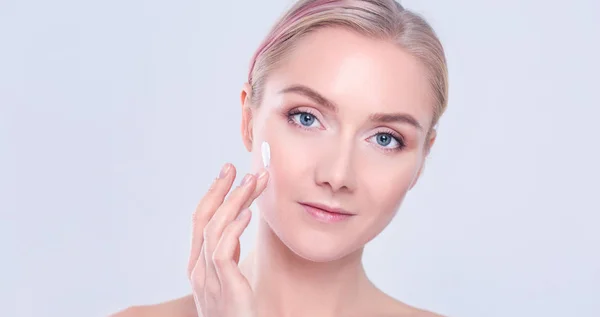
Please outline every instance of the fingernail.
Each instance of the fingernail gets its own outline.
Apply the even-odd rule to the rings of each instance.
[[[257,176],[258,179],[262,179],[263,178],[267,175],[268,171],[265,169],[264,169],[258,173]]]
[[[227,174],[230,168],[230,164],[225,164],[222,168],[219,175],[219,178],[224,178]]]
[[[247,174],[243,179],[241,183],[241,185],[245,185],[249,183],[252,177],[252,175],[251,174]]]

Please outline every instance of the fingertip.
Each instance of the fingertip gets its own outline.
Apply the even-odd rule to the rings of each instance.
[[[269,173],[266,169],[262,169],[257,173],[255,174],[257,178],[256,179],[256,185],[252,194],[249,200],[245,205],[244,208],[246,208],[250,206],[255,199],[259,197],[266,188],[268,184],[270,176],[269,177]]]
[[[268,170],[263,168],[257,174],[257,182],[259,186],[257,187],[266,187],[267,182],[268,183],[270,176],[270,174]]]
[[[235,167],[232,163],[226,162],[222,167],[218,176],[217,179],[223,179],[233,174],[235,177],[236,171]]]
[[[257,178],[260,179],[268,178],[269,176],[269,170],[265,168],[262,168],[257,174]]]
[[[225,163],[222,167],[219,174],[218,178],[221,179],[225,177],[229,171],[231,167],[231,164],[227,163]]]
[[[236,170],[234,165],[230,163],[226,163],[222,168],[218,176],[214,180],[208,190],[208,193],[213,193],[217,196],[219,192],[220,193],[224,195],[231,187],[236,177]],[[225,193],[221,193],[223,190]]]
[[[240,182],[238,186],[239,187],[245,192],[247,192],[252,193],[255,189],[255,188],[258,184],[258,178],[253,174],[246,174],[245,176]]]

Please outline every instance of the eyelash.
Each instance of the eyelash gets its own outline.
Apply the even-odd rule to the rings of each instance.
[[[396,132],[392,130],[387,129],[383,129],[378,131],[372,136],[370,138],[377,135],[382,134],[386,134],[393,138],[398,144],[398,146],[394,148],[382,148],[383,151],[390,152],[395,152],[402,151],[406,146],[406,144],[404,140],[401,135],[400,135]]]
[[[294,125],[295,126],[309,131],[313,129],[310,128],[297,123],[293,118],[295,115],[302,114],[308,114],[314,117],[318,122],[319,120],[317,116],[312,110],[308,109],[303,109],[301,110],[296,108],[291,110],[287,113],[288,122]]]
[[[381,134],[386,134],[393,138],[398,144],[398,146],[394,148],[388,148],[376,146],[385,152],[396,152],[401,151],[405,148],[406,144],[403,139],[401,135],[394,131],[389,129],[382,129],[377,131],[374,135],[368,138]],[[288,122],[299,128],[309,131],[314,129],[310,128],[297,123],[293,118],[295,115],[302,114],[309,114],[315,118],[315,120],[319,121],[318,117],[312,110],[308,109],[300,109],[296,108],[288,111],[287,116]]]

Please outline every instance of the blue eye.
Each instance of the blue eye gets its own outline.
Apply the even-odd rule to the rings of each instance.
[[[386,150],[399,150],[403,149],[405,145],[402,139],[393,135],[390,133],[381,132],[376,134],[369,138],[369,141],[375,143]]]
[[[311,126],[313,122],[314,124],[315,119],[316,118],[312,115],[308,113],[302,113],[300,114],[299,115],[299,120],[302,125],[307,126]]]
[[[294,123],[300,126],[305,127],[320,127],[320,123],[316,117],[316,116],[312,114],[307,112],[299,111],[300,112],[290,113],[289,116],[290,120]]]
[[[384,147],[388,145],[392,142],[393,138],[391,135],[382,133],[376,135],[376,140],[379,145],[384,146]]]

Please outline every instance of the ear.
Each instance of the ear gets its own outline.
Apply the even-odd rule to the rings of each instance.
[[[252,90],[251,86],[247,83],[245,83],[242,89],[241,96],[242,119],[241,122],[241,134],[243,143],[248,152],[252,150],[253,136],[253,116],[251,104],[251,94]]]
[[[409,188],[409,190],[413,190],[412,189],[416,184],[422,174],[425,164],[427,156],[428,158],[429,153],[435,142],[437,134],[436,128],[432,129],[430,133],[427,141],[425,145],[423,161],[415,178]]]

